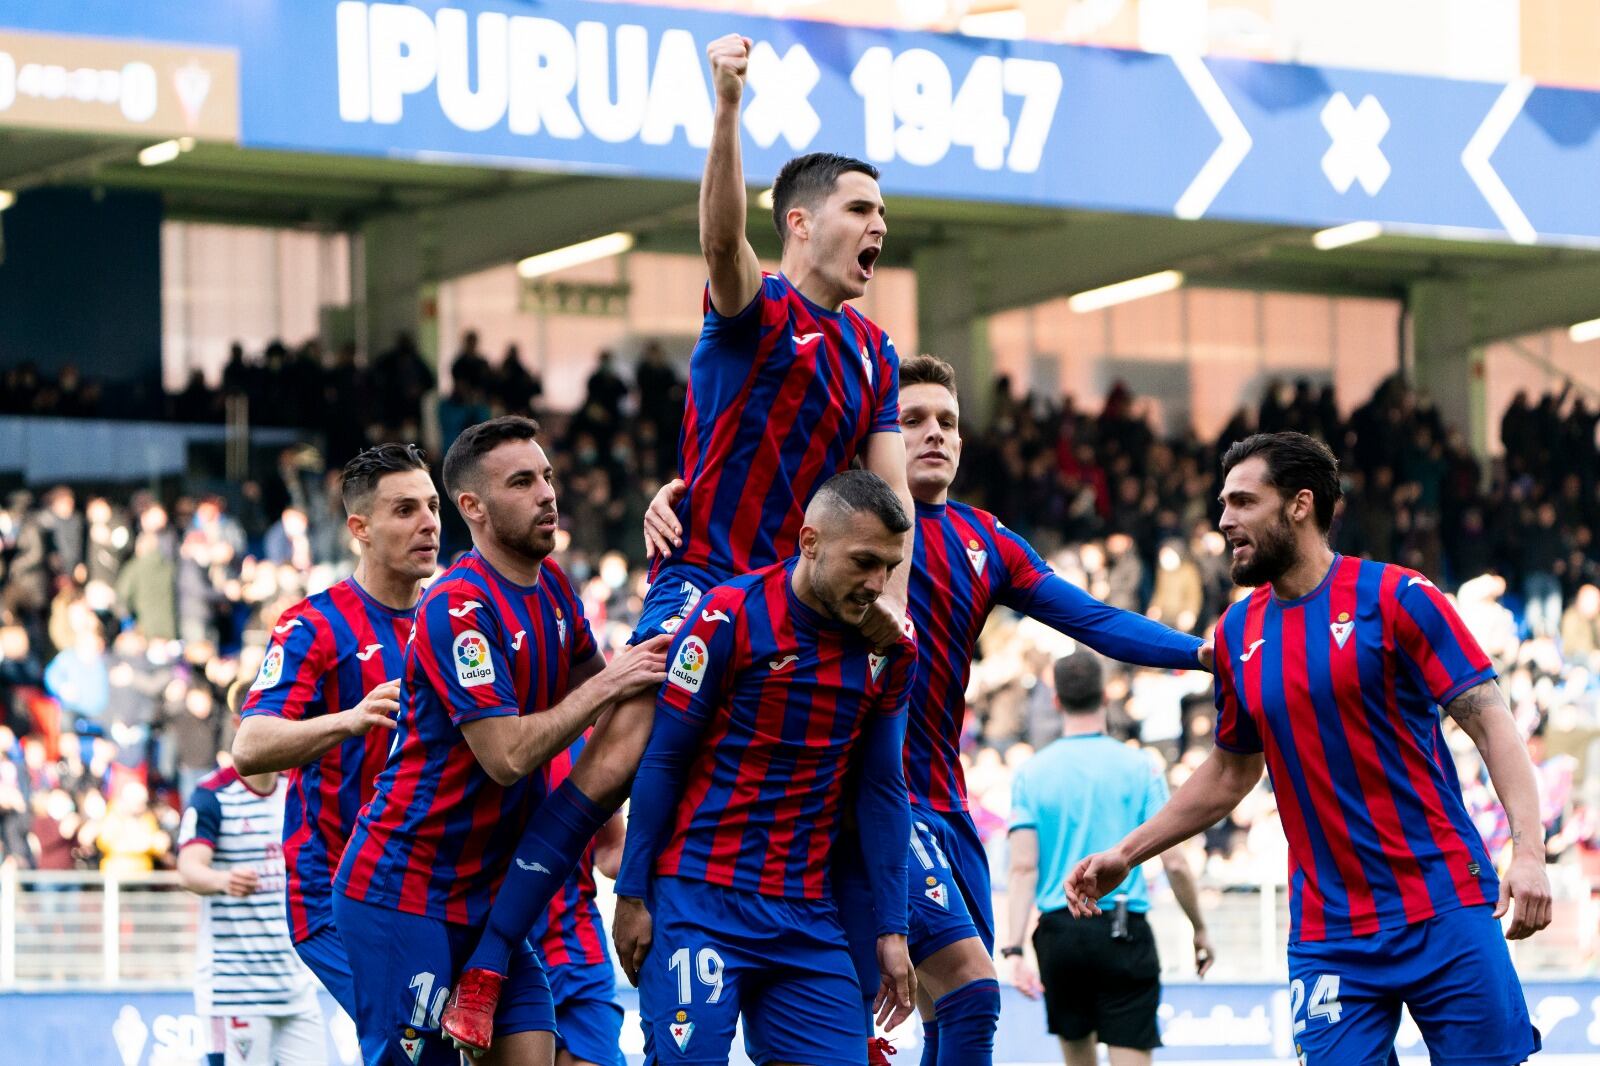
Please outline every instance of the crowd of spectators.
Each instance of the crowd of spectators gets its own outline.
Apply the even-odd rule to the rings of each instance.
[[[465,425],[504,411],[539,415],[561,480],[561,552],[604,644],[624,640],[644,593],[642,516],[657,487],[674,473],[685,388],[681,372],[658,346],[647,345],[628,373],[603,352],[576,412],[543,411],[541,385],[511,350],[494,362],[467,333],[451,365],[447,390],[405,338],[364,369],[347,349],[325,363],[316,347],[273,345],[257,360],[237,349],[217,390],[198,380],[169,401],[183,418],[220,418],[230,396],[247,396],[255,423],[287,422],[306,431],[306,444],[282,451],[272,469],[225,492],[159,499],[147,493],[82,497],[70,487],[12,492],[0,514],[0,861],[46,868],[146,869],[168,863],[177,810],[195,781],[228,758],[230,688],[254,675],[269,626],[295,600],[348,574],[355,563],[338,498],[337,467],[368,441],[428,438],[437,458]],[[1158,437],[1147,402],[1118,385],[1095,411],[1066,398],[1020,395],[998,380],[985,426],[968,426],[957,497],[994,511],[1093,596],[1191,632],[1206,632],[1233,596],[1225,542],[1215,528],[1222,447],[1256,429],[1302,429],[1329,441],[1341,458],[1346,499],[1333,533],[1337,550],[1405,562],[1457,595],[1464,617],[1500,667],[1504,686],[1542,767],[1553,856],[1571,852],[1599,876],[1597,808],[1577,771],[1578,742],[1600,727],[1600,553],[1600,468],[1594,407],[1566,392],[1514,403],[1501,424],[1508,455],[1486,470],[1428,400],[1394,378],[1345,416],[1330,387],[1269,382],[1258,408],[1238,411],[1216,440]],[[1000,847],[1013,769],[1057,733],[1049,664],[1071,646],[1038,623],[998,614],[984,635],[969,694],[966,754],[979,827]],[[1206,754],[1212,723],[1208,677],[1125,670],[1109,676],[1113,727],[1166,762],[1175,784]],[[1213,883],[1251,883],[1283,873],[1282,843],[1270,790],[1263,788],[1203,841]],[[1480,827],[1491,840],[1505,828],[1474,752],[1462,743],[1458,763]],[[468,545],[464,528],[446,506],[445,556]]]

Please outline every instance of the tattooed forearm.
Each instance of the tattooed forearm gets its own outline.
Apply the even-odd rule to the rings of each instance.
[[[1491,679],[1483,682],[1462,693],[1449,703],[1446,708],[1447,713],[1463,728],[1477,724],[1483,712],[1497,706],[1503,706],[1503,698],[1495,681]]]

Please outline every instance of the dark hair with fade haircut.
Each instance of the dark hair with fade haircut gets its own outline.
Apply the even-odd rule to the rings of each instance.
[[[1099,655],[1089,649],[1081,649],[1056,661],[1053,672],[1057,700],[1063,709],[1070,713],[1082,714],[1095,712],[1103,706],[1105,692],[1103,670]]]
[[[909,358],[902,359],[899,365],[899,384],[901,388],[913,385],[930,384],[944,387],[954,396],[958,396],[956,371],[950,363],[929,354],[920,354]]]
[[[429,467],[423,452],[412,443],[389,442],[372,446],[362,451],[345,465],[342,472],[341,495],[346,514],[366,514],[382,478],[387,474],[415,470],[427,471]]]
[[[1331,527],[1337,504],[1342,497],[1337,459],[1326,444],[1301,432],[1284,431],[1273,433],[1258,433],[1236,442],[1229,447],[1222,460],[1224,478],[1236,466],[1253,457],[1262,457],[1266,466],[1266,480],[1287,498],[1309,489],[1313,495],[1315,519],[1320,530],[1326,534]]]
[[[851,514],[866,512],[875,515],[892,534],[902,534],[911,529],[911,522],[897,496],[883,479],[865,469],[852,469],[833,476],[818,489],[816,498],[825,505],[842,513]]]
[[[463,491],[468,491],[468,483],[474,479],[483,456],[504,442],[534,440],[540,432],[540,424],[529,417],[517,415],[503,415],[473,425],[464,430],[450,446],[444,460],[442,473],[447,492],[453,501]]]
[[[786,221],[787,212],[794,206],[813,208],[832,193],[840,176],[852,172],[862,173],[877,181],[880,171],[868,162],[840,154],[819,152],[796,157],[783,166],[773,183],[773,219],[781,244],[786,244],[788,235]]]

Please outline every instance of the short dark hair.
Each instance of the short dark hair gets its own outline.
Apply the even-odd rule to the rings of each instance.
[[[1337,459],[1326,444],[1302,433],[1291,431],[1258,433],[1236,442],[1229,447],[1222,460],[1224,478],[1237,465],[1253,457],[1262,457],[1266,466],[1266,480],[1287,498],[1308,489],[1313,493],[1315,519],[1320,530],[1325,533],[1330,529],[1337,505],[1342,496]]]
[[[413,443],[388,442],[369,447],[361,452],[346,464],[342,472],[341,495],[346,514],[366,514],[383,475],[419,469],[425,471],[429,469],[424,453]]]
[[[843,513],[850,514],[869,512],[876,516],[892,534],[903,534],[911,528],[911,522],[895,493],[883,479],[865,469],[852,469],[833,476],[818,489],[815,499]]]
[[[956,373],[955,369],[950,363],[929,354],[921,354],[901,360],[899,370],[899,384],[901,388],[913,385],[926,384],[938,385],[945,388],[954,396],[958,396]]]
[[[473,425],[464,430],[449,447],[443,463],[443,478],[448,495],[454,500],[460,492],[468,490],[468,483],[474,479],[483,456],[504,442],[534,440],[540,432],[539,423],[528,417],[517,415],[503,415]]]
[[[1105,692],[1103,670],[1099,656],[1091,650],[1081,649],[1058,660],[1054,667],[1054,681],[1058,703],[1067,713],[1082,714],[1093,713],[1103,706]]]
[[[781,243],[786,243],[788,234],[786,220],[787,213],[794,206],[813,208],[832,193],[840,176],[850,172],[862,173],[877,181],[880,171],[868,162],[839,154],[818,152],[796,157],[784,165],[774,181],[772,193],[773,202],[772,209],[774,224]]]

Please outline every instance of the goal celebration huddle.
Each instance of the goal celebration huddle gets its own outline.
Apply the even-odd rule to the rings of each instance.
[[[365,1066],[457,1063],[463,1051],[487,1066],[617,1066],[623,1014],[614,997],[614,964],[637,986],[647,1064],[726,1064],[738,1033],[758,1066],[864,1066],[897,1052],[882,1034],[920,1014],[922,1066],[991,1066],[1008,967],[1023,964],[1027,919],[996,923],[988,865],[960,764],[966,690],[986,619],[1000,609],[1027,616],[1107,658],[1138,666],[1214,673],[1215,750],[1186,783],[1066,871],[1042,863],[1072,920],[1094,935],[1150,861],[1217,823],[1268,775],[1288,841],[1289,959],[1297,1056],[1309,1066],[1388,1064],[1404,1005],[1437,1063],[1515,1066],[1540,1048],[1506,944],[1551,922],[1535,776],[1488,658],[1427,574],[1333,552],[1327,539],[1341,495],[1337,460],[1322,442],[1293,432],[1237,440],[1223,458],[1222,521],[1234,583],[1251,588],[1203,639],[1097,600],[1060,576],[1003,519],[950,497],[963,445],[956,369],[933,355],[907,355],[850,303],[866,294],[890,227],[874,166],[823,152],[791,159],[771,185],[781,269],[764,273],[746,234],[749,200],[738,132],[751,41],[730,34],[708,48],[716,110],[699,201],[704,323],[690,362],[678,470],[644,517],[653,568],[639,623],[626,645],[606,655],[555,552],[563,493],[537,422],[508,415],[467,427],[442,457],[442,486],[416,447],[396,442],[367,449],[344,470],[343,500],[362,558],[355,575],[284,613],[242,709],[231,781],[285,772],[285,911],[295,951],[355,1023]],[[1098,1032],[1118,1063],[1146,1061],[1159,1036],[1124,1021],[1127,1003],[1071,976],[1071,962],[1043,973],[1047,1015],[1070,1063]],[[1448,715],[1477,746],[1510,823],[1511,860],[1499,870],[1468,815],[1442,727]],[[437,575],[441,508],[457,509],[473,546]],[[595,870],[617,879],[610,934],[596,905]],[[1048,848],[1048,815],[1020,823]],[[1195,914],[1200,971],[1211,954]]]

